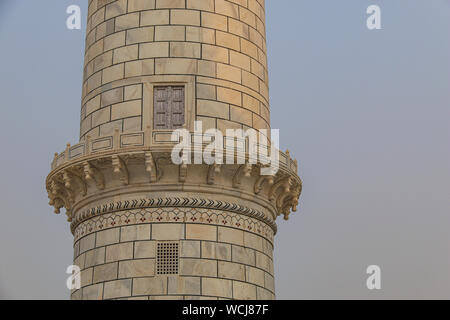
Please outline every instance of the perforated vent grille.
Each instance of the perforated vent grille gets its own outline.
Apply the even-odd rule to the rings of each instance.
[[[178,274],[179,256],[179,244],[176,242],[161,242],[157,244],[157,274],[161,275],[170,274]]]

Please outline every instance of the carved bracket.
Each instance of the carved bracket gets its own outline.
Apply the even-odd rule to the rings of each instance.
[[[187,171],[188,167],[187,164],[183,163],[180,165],[179,166],[179,182],[185,183],[187,175]]]
[[[247,164],[240,165],[236,171],[233,177],[232,184],[233,184],[233,188],[239,188],[241,185],[243,177],[250,177],[252,169],[252,164],[247,163]]]
[[[85,161],[83,170],[84,168],[85,179],[86,181],[90,181],[92,180],[96,183],[97,187],[101,190],[105,189],[105,180],[103,175],[101,171],[90,163]]]
[[[279,215],[283,214],[285,220],[288,220],[291,210],[294,212],[297,211],[298,200],[301,193],[302,187],[301,182],[299,183],[293,179],[289,179],[289,186],[287,189],[285,184],[282,184],[280,186],[285,188],[278,194],[276,201],[276,205],[277,209]],[[283,180],[284,183],[286,182]]]
[[[289,192],[290,188],[291,180],[292,179],[290,176],[286,176],[280,179],[276,182],[274,184],[271,188],[269,194],[269,200],[271,201],[275,200],[276,193],[280,187],[284,189],[283,191],[285,192]]]
[[[272,186],[274,182],[274,176],[260,176],[256,181],[254,185],[254,192],[255,194],[259,194],[261,191],[263,187],[264,183],[266,183],[267,182],[269,186]]]
[[[164,173],[164,168],[168,165],[172,165],[173,163],[170,154],[164,153],[160,155],[155,159],[155,160],[157,176],[157,181],[158,181],[163,177]]]
[[[63,173],[63,180],[65,184],[65,187],[71,190],[73,190],[74,189],[73,182],[75,180],[80,189],[83,196],[86,196],[87,192],[87,185],[82,176],[68,169],[65,169]]]
[[[146,173],[147,171],[150,177],[150,182],[156,182],[158,179],[157,170],[156,165],[151,152],[146,152],[145,155],[145,161]]]
[[[122,158],[117,155],[113,155],[111,159],[112,159],[113,172],[118,175],[120,180],[124,185],[128,185],[129,183],[129,174],[127,166],[125,162]]]
[[[221,165],[219,164],[212,164],[214,165],[210,165],[208,169],[207,180],[207,184],[212,185],[216,182],[215,181],[216,174],[219,174],[221,170]]]
[[[68,217],[68,221],[71,221],[72,217],[72,205],[74,202],[74,197],[73,193],[70,189],[66,188],[64,183],[57,181],[55,177],[47,186],[47,189],[49,197],[49,204],[55,208],[54,212],[59,215],[60,209],[64,207],[66,208],[66,213]]]

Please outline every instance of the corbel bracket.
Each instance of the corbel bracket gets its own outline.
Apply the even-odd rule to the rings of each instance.
[[[64,183],[57,181],[54,177],[51,181],[47,187],[48,194],[50,199],[49,204],[55,208],[54,212],[59,215],[60,209],[64,207],[66,209],[66,213],[68,217],[68,221],[71,221],[72,217],[72,205],[74,201],[74,197],[72,192],[67,188],[65,187]]]
[[[179,182],[184,183],[186,180],[188,168],[187,164],[183,163],[179,165]]]
[[[63,180],[66,188],[70,190],[74,190],[74,186],[73,181],[76,181],[76,183],[79,187],[83,196],[86,196],[87,192],[87,185],[82,176],[68,169],[65,169],[63,173]]]
[[[215,183],[216,174],[219,174],[221,171],[221,165],[219,164],[212,164],[214,165],[210,165],[208,169],[207,180],[207,184],[212,185]]]
[[[129,172],[127,166],[125,162],[122,158],[117,155],[113,155],[111,159],[112,160],[113,170],[114,173],[119,176],[120,181],[124,184],[122,185],[128,185],[129,183]]]
[[[271,188],[269,194],[269,200],[271,201],[275,200],[276,196],[276,193],[279,188],[283,188],[283,191],[281,192],[289,192],[290,190],[291,179],[293,179],[289,176],[282,178],[276,182],[274,184]]]
[[[239,188],[241,185],[243,177],[250,177],[252,169],[252,164],[246,163],[247,164],[240,165],[236,171],[234,175],[232,180],[233,186],[233,188]]]
[[[259,194],[261,191],[263,187],[264,183],[266,183],[267,182],[269,186],[273,185],[274,183],[274,176],[261,175],[256,181],[254,185],[254,192],[255,194]]]
[[[105,189],[105,181],[103,173],[100,170],[90,163],[86,161],[83,166],[85,178],[86,181],[90,181],[92,180],[96,183],[97,187],[101,190]]]
[[[158,180],[157,171],[156,165],[151,152],[146,152],[145,155],[145,164],[146,172],[148,172],[150,178],[150,182],[155,182]]]

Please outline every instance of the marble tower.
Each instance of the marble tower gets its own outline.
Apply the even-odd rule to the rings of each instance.
[[[282,214],[286,219],[291,211],[295,211],[301,191],[301,181],[297,174],[297,162],[290,157],[289,152],[279,152],[279,170],[272,176],[261,175],[261,164],[173,164],[170,153],[177,142],[171,140],[172,131],[183,127],[193,133],[195,121],[201,121],[203,129],[270,129],[270,118],[265,30],[265,0],[89,0],[81,110],[80,141],[74,145],[68,144],[63,152],[55,154],[46,183],[50,201],[56,212],[65,209],[74,239],[74,264],[81,268],[81,288],[71,292],[71,299],[275,299],[273,263],[274,234],[277,230],[275,219]],[[247,138],[235,142],[245,149],[247,160],[249,147]]]

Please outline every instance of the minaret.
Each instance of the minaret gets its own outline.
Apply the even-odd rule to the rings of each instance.
[[[250,145],[247,138],[237,139],[235,144],[245,149],[245,161],[238,164],[174,164],[170,155],[177,142],[172,139],[172,132],[177,129],[187,129],[195,140],[196,121],[201,121],[203,131],[216,128],[225,134],[225,129],[270,129],[264,0],[89,0],[81,111],[80,142],[74,145],[68,144],[63,152],[55,154],[46,183],[51,204],[57,213],[64,207],[74,238],[74,264],[81,268],[81,288],[71,292],[71,299],[275,299],[273,260],[274,235],[277,230],[276,217],[295,211],[301,191],[301,181],[297,174],[297,162],[290,158],[289,152],[279,152],[279,169],[271,175],[261,175],[262,164],[249,162]]]

